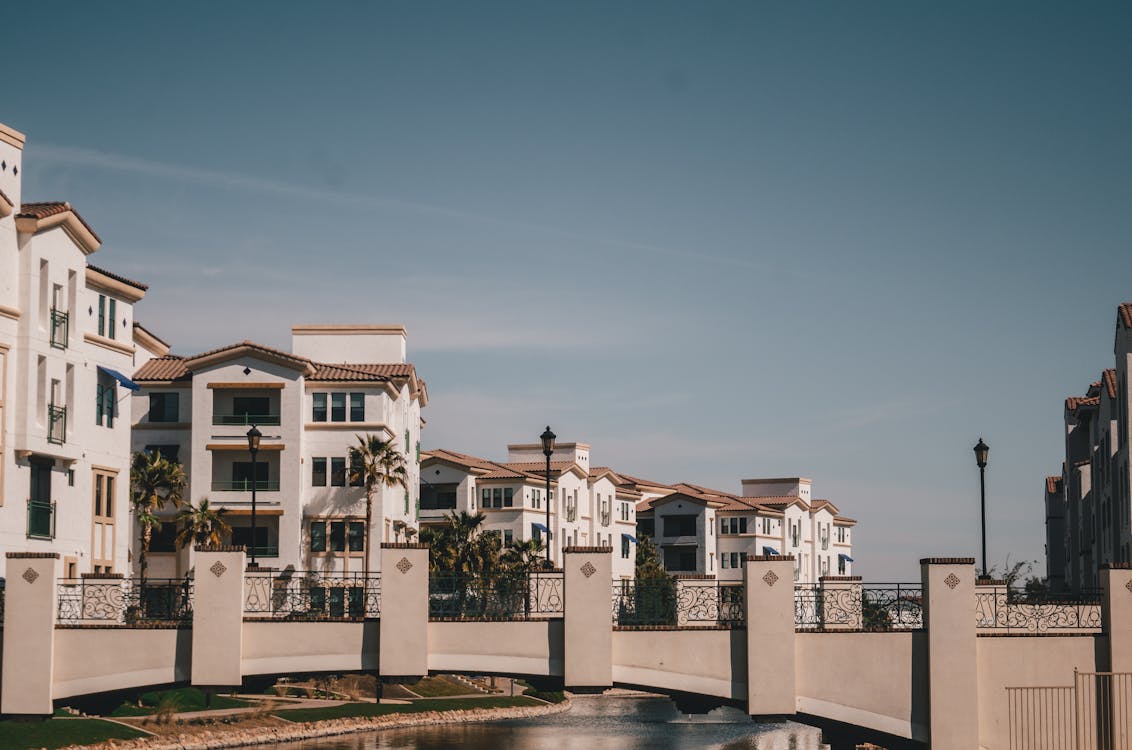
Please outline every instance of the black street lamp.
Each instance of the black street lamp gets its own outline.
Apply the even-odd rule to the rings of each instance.
[[[554,447],[556,436],[551,430],[549,424],[540,437],[544,454],[546,459],[546,527],[547,531],[546,550],[546,557],[547,567],[550,567],[551,562],[550,553],[550,531],[551,527],[550,512],[550,462]]]
[[[256,566],[256,551],[257,529],[256,504],[257,466],[257,455],[259,450],[262,434],[254,424],[247,433],[249,451],[251,455],[251,478],[252,496],[251,519],[251,566]]]
[[[989,448],[981,438],[973,449],[976,457],[976,461],[980,471],[981,508],[982,552],[983,565],[981,578],[989,578],[987,567],[986,526],[986,504],[985,481],[985,468],[987,464]]]

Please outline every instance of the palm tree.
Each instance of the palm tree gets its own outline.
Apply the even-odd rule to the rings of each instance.
[[[220,545],[223,537],[231,534],[231,526],[223,519],[228,510],[224,508],[217,509],[212,507],[208,498],[202,498],[196,507],[189,501],[180,510],[176,519],[183,525],[176,537],[176,541],[179,546],[196,545]]]
[[[396,448],[393,440],[386,441],[368,433],[364,435],[356,435],[359,445],[351,447],[349,453],[349,472],[351,484],[362,484],[365,489],[366,501],[364,575],[368,576],[371,545],[372,515],[373,498],[378,488],[399,487],[408,490],[408,474],[404,456]]]
[[[514,576],[523,593],[524,616],[529,617],[530,613],[532,592],[537,598],[538,591],[531,592],[531,573],[544,566],[546,562],[543,556],[544,547],[541,539],[533,539],[513,541],[503,553],[501,559],[509,573]]]
[[[180,463],[169,460],[157,452],[138,452],[133,453],[130,470],[131,500],[136,521],[141,528],[139,564],[142,582],[145,580],[148,564],[148,556],[153,530],[160,530],[162,525],[157,513],[168,503],[180,508],[187,479]]]

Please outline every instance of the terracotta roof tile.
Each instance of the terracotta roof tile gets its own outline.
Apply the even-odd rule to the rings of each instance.
[[[100,244],[101,240],[79,213],[72,208],[68,202],[35,202],[22,204],[16,218],[28,218],[41,219],[69,211],[73,214]]]
[[[1132,303],[1123,303],[1119,305],[1118,310],[1119,315],[1124,328],[1128,329],[1132,328]]]
[[[415,368],[412,364],[404,363],[315,363],[315,373],[306,379],[312,381],[384,381],[398,378],[402,379],[415,377]]]
[[[99,267],[97,267],[88,263],[86,267],[118,281],[139,289],[143,291],[147,291],[149,287],[145,284],[114,273]]]
[[[1050,494],[1057,494],[1061,492],[1062,482],[1062,477],[1058,476],[1048,476],[1046,479],[1046,492]]]
[[[1117,397],[1117,377],[1116,370],[1111,368],[1105,370],[1102,376],[1110,399],[1115,400]]]
[[[138,381],[163,381],[186,380],[191,379],[191,374],[184,362],[184,358],[172,355],[156,357],[148,361],[134,373],[133,380]]]
[[[244,341],[220,347],[197,354],[186,358],[188,360],[194,360],[210,356],[230,350],[245,347],[297,362],[314,365],[310,359],[279,349],[255,343],[249,340]]]
[[[1099,397],[1068,397],[1065,401],[1065,409],[1071,412],[1074,412],[1081,407],[1095,406],[1099,404]]]

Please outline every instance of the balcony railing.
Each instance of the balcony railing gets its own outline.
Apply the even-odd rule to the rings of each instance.
[[[315,571],[288,571],[277,575],[248,575],[244,582],[244,615],[250,617],[295,620],[332,620],[374,618],[380,616],[380,573],[374,573],[367,576],[360,573],[323,573]]]
[[[519,572],[505,573],[489,579],[481,576],[448,574],[432,574],[429,580],[429,619],[462,619],[521,620],[533,618],[557,618],[562,616],[564,603],[564,580],[562,571],[535,571],[528,574]]]
[[[602,526],[609,526],[611,522],[611,510],[603,510],[600,514],[600,522]]]
[[[39,501],[29,499],[27,506],[27,534],[28,538],[53,539],[55,535],[55,503]]]
[[[612,593],[612,617],[614,625],[620,627],[653,627],[660,626],[698,628],[711,627],[742,627],[744,622],[744,591],[742,585],[722,583],[711,579],[692,579],[664,578],[630,581],[614,581]]]
[[[262,480],[253,482],[249,479],[247,480],[225,481],[214,481],[211,486],[213,492],[250,492],[254,483],[256,491],[279,491],[280,485],[279,481]]]
[[[571,522],[575,521],[577,517],[577,507],[573,505],[568,505],[566,509],[566,521]]]
[[[913,583],[878,583],[861,585],[825,587],[806,584],[795,585],[795,624],[797,630],[849,629],[872,631],[923,630],[923,602],[922,585]]]
[[[1029,633],[1041,633],[1060,630],[1101,629],[1103,624],[1101,608],[1102,592],[1098,589],[1088,589],[1075,593],[1029,592],[997,587],[980,587],[976,592],[976,628]]]
[[[138,625],[154,622],[189,622],[192,618],[193,580],[188,577],[182,579],[126,578],[116,576],[103,578],[63,579],[58,582],[58,622],[65,625],[98,624]]]
[[[824,535],[821,539],[821,550],[828,550],[829,544],[829,537]]]
[[[51,333],[50,342],[52,347],[63,349],[67,349],[69,338],[69,313],[52,307],[51,312]]]
[[[63,406],[57,406],[54,404],[48,404],[48,435],[47,439],[50,444],[63,445],[66,441],[67,419],[67,408]]]
[[[236,414],[213,414],[213,425],[246,426],[250,425],[271,426],[276,426],[280,425],[280,416],[278,413],[272,414],[253,414],[240,413]]]
[[[246,552],[248,556],[254,555],[258,558],[277,558],[279,555],[279,549],[278,545],[264,545],[254,547],[246,546]]]

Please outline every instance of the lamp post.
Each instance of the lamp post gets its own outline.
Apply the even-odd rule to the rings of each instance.
[[[256,505],[257,465],[257,455],[262,434],[254,424],[247,433],[248,444],[252,466],[251,470],[252,478],[251,484],[252,489],[251,524],[251,566],[256,566],[256,550],[257,528]]]
[[[545,500],[546,504],[546,527],[547,531],[546,550],[546,557],[547,567],[550,567],[551,562],[550,551],[550,531],[551,527],[550,512],[550,462],[554,447],[556,436],[551,430],[549,424],[540,437],[541,442],[546,461],[546,496]]]
[[[985,468],[987,464],[989,449],[980,436],[978,443],[973,448],[976,457],[976,461],[980,471],[981,509],[982,553],[983,566],[981,578],[989,578],[987,567],[986,526],[986,517]]]

